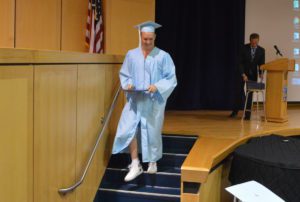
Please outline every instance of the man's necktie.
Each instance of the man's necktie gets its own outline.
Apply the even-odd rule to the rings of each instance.
[[[253,61],[254,60],[256,48],[251,48],[251,60]]]

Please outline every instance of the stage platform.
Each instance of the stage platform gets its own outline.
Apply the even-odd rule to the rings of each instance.
[[[193,182],[202,184],[207,183],[210,173],[220,165],[224,159],[229,156],[236,147],[246,142],[249,138],[263,135],[276,134],[287,136],[298,135],[300,134],[300,105],[288,107],[288,122],[284,123],[275,123],[262,121],[261,117],[256,115],[256,111],[252,115],[251,120],[242,121],[241,118],[242,114],[240,113],[237,118],[229,118],[230,111],[208,111],[204,110],[198,111],[167,111],[166,113],[163,131],[164,134],[173,134],[196,135],[200,137],[196,142],[183,164],[181,168],[182,176],[182,187],[184,182]],[[182,198],[183,202],[189,199],[193,199],[194,195],[182,194],[180,196],[188,198]]]

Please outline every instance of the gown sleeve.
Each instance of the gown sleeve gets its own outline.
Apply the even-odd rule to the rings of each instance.
[[[129,84],[133,84],[132,79],[131,70],[130,53],[131,52],[128,52],[123,63],[119,73],[119,77],[120,79],[121,85],[123,89],[127,89],[127,87]]]
[[[177,82],[175,70],[175,66],[169,54],[166,54],[163,59],[163,78],[154,84],[157,88],[158,92],[161,96],[164,101],[166,102],[168,98],[176,86],[177,84]]]

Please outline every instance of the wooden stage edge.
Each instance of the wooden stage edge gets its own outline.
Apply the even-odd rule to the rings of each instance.
[[[206,182],[208,175],[212,168],[218,164],[230,154],[238,146],[244,143],[249,139],[253,137],[275,134],[286,136],[300,135],[300,106],[293,106],[288,108],[288,122],[282,123],[264,122],[261,117],[262,114],[259,110],[259,113],[253,112],[250,121],[241,121],[241,112],[237,118],[229,118],[230,111],[166,111],[165,121],[163,129],[163,134],[196,135],[200,137],[198,139],[181,167],[182,171],[182,180],[189,182],[197,182],[202,183]]]

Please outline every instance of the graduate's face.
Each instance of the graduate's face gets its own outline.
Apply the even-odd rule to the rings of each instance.
[[[150,51],[154,48],[154,44],[156,36],[155,33],[149,32],[141,32],[141,44],[143,49],[149,51]]]

